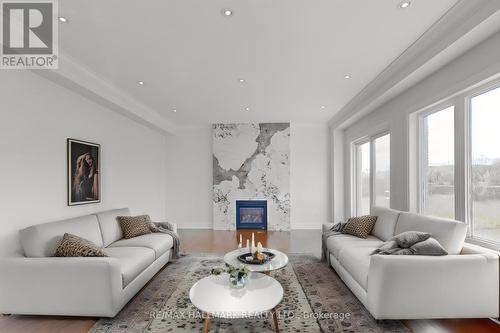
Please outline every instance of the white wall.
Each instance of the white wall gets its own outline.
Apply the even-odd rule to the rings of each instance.
[[[0,208],[0,256],[18,250],[18,230],[29,225],[92,213],[103,210],[127,206],[135,213],[149,213],[153,218],[165,219],[166,186],[165,167],[165,136],[88,100],[28,71],[13,70],[0,72]],[[101,203],[68,207],[66,203],[66,141],[67,137],[85,140],[101,144],[101,178],[102,194]]]
[[[213,224],[212,189],[212,131],[210,127],[204,128],[187,128],[179,130],[176,136],[167,137],[167,219],[178,224],[180,228],[200,228],[211,229]],[[291,124],[291,157],[290,161],[291,191],[291,228],[320,228],[322,223],[329,221],[329,180],[328,130],[327,126],[304,126]]]
[[[179,228],[191,228],[212,229],[212,190],[212,130],[209,126],[202,128],[191,128],[179,129],[174,136],[168,136],[166,145],[167,157],[166,167],[167,173],[167,220],[178,224]]]
[[[291,141],[290,145],[291,149],[291,168],[290,172],[291,176],[291,229],[320,229],[322,224],[330,221],[330,211],[329,206],[330,198],[329,185],[330,187],[329,168],[330,157],[328,149],[329,132],[327,126],[319,126],[292,124],[291,129]]]
[[[344,193],[344,214],[349,217],[351,212],[350,174],[351,166],[350,149],[352,141],[374,133],[383,128],[389,128],[391,133],[391,207],[400,210],[409,210],[415,206],[411,203],[409,151],[410,140],[409,127],[409,116],[414,112],[440,102],[444,99],[457,95],[470,87],[479,85],[500,75],[500,33],[497,33],[415,85],[351,125],[347,128],[333,130],[344,134],[344,151],[333,151],[335,159],[342,159],[344,168],[343,173],[335,178],[334,193]],[[346,180],[342,183],[339,178]]]

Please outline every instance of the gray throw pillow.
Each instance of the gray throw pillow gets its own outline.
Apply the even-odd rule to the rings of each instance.
[[[373,251],[372,254],[387,254],[391,253],[391,249],[392,250],[399,247],[397,247],[397,242],[394,240],[392,239],[385,242],[378,248]]]
[[[415,254],[413,249],[409,248],[400,248],[389,254],[396,255],[413,255]]]
[[[397,243],[400,248],[409,248],[415,244],[419,242],[425,241],[431,237],[431,234],[429,233],[414,231],[408,231],[397,235],[393,237],[393,238]]]
[[[417,255],[421,255],[438,256],[445,255],[449,254],[447,252],[436,239],[432,238],[428,238],[427,240],[417,243],[410,247],[411,250]]]

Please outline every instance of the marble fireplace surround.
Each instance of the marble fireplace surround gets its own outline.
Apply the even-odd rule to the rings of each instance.
[[[212,125],[213,133],[213,229],[218,230],[236,230],[236,200],[267,200],[268,230],[290,230],[290,123],[252,123],[250,124],[216,124]]]

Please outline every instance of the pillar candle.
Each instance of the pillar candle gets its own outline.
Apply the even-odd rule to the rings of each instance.
[[[256,248],[255,243],[255,237],[253,232],[252,231],[252,236],[251,249],[251,253],[254,253]]]

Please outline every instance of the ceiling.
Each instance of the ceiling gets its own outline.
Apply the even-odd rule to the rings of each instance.
[[[100,0],[66,0],[59,2],[59,15],[67,18],[69,22],[59,24],[60,50],[81,66],[143,105],[179,126],[196,126],[219,122],[261,122],[288,121],[302,123],[325,123],[414,42],[455,4],[456,0],[443,0],[435,1],[413,0],[407,9],[398,8],[399,0],[360,0],[356,1],[336,0],[210,0],[150,0],[146,1]],[[222,8],[230,8],[234,14],[228,18],[221,14]],[[137,81],[144,81],[144,85],[138,85]]]

